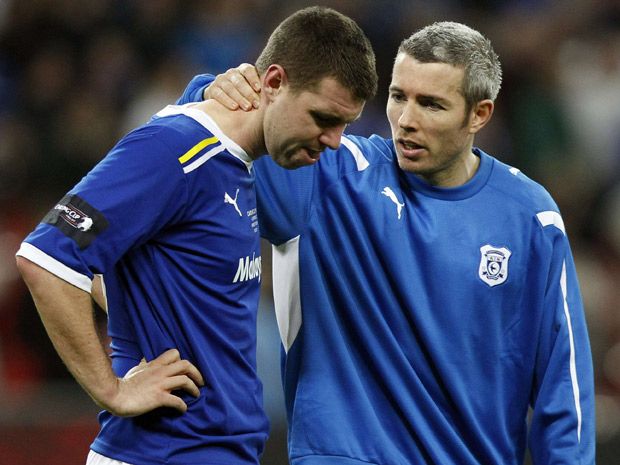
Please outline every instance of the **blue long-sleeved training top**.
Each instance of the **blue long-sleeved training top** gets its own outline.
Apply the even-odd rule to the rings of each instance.
[[[81,289],[90,292],[93,274],[103,274],[109,313],[108,330],[111,340],[113,368],[120,377],[144,358],[151,360],[172,347],[196,366],[206,380],[198,399],[179,391],[189,408],[185,414],[163,408],[134,418],[118,418],[105,411],[100,414],[101,429],[91,448],[105,456],[136,465],[218,465],[225,464],[256,465],[266,440],[269,425],[262,406],[262,386],[256,374],[256,319],[261,273],[261,263],[252,162],[248,155],[222,132],[207,115],[191,106],[168,106],[147,124],[129,133],[50,212],[24,242],[18,253]]]
[[[377,136],[366,138],[346,136],[338,150],[327,150],[316,165],[292,171],[280,170],[267,156],[255,162],[258,209],[261,235],[273,243],[274,297],[284,351],[283,374],[289,433],[289,453],[292,465],[453,465],[522,465],[527,445],[535,465],[593,465],[595,436],[592,363],[585,319],[574,263],[561,215],[547,191],[517,170],[475,148],[481,166],[470,181],[457,188],[438,188],[399,168],[392,142]],[[196,89],[209,81],[198,76],[184,96],[202,97]],[[529,431],[526,415],[532,409]]]

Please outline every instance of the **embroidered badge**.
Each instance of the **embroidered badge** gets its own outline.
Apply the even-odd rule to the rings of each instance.
[[[481,280],[491,287],[504,283],[508,276],[508,263],[511,255],[511,251],[504,247],[495,247],[488,244],[480,247],[481,257],[479,271],[479,276]]]

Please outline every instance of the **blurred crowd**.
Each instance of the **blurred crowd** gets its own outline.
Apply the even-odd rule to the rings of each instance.
[[[123,134],[178,97],[191,77],[198,72],[218,73],[240,63],[253,61],[276,25],[289,13],[314,2],[263,0],[0,0],[0,436],[16,427],[40,427],[41,417],[54,424],[84,414],[94,423],[88,399],[81,403],[69,398],[62,414],[52,408],[63,403],[61,392],[79,392],[51,346],[24,285],[18,278],[13,257],[22,239],[65,192],[99,161]],[[589,325],[596,376],[599,465],[616,464],[620,453],[620,2],[616,0],[334,0],[321,2],[355,18],[370,37],[377,55],[381,89],[375,100],[367,104],[363,117],[348,131],[366,136],[374,132],[390,136],[384,110],[392,62],[399,42],[418,28],[437,20],[453,20],[467,23],[491,39],[503,64],[504,80],[492,122],[477,138],[476,144],[545,185],[560,206],[575,255]],[[276,431],[284,429],[278,373],[278,346],[269,285],[266,279],[259,328],[259,357],[266,387],[268,405]],[[103,332],[106,317],[99,316]],[[9,447],[0,440],[0,452]]]

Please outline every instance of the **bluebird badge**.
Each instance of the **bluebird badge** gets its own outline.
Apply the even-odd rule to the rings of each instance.
[[[508,263],[511,255],[511,251],[504,247],[495,247],[489,244],[480,247],[481,257],[479,271],[479,276],[481,280],[491,287],[504,283],[508,276]]]

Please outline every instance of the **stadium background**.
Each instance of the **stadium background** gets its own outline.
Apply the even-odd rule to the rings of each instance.
[[[50,345],[29,296],[16,271],[13,256],[23,238],[57,199],[103,156],[120,136],[178,97],[189,79],[197,72],[220,72],[243,61],[253,62],[271,30],[290,12],[313,3],[304,1],[244,0],[175,1],[169,0],[0,0],[0,464],[83,465],[89,443],[97,429],[96,408],[71,378]],[[588,0],[412,0],[321,1],[355,18],[370,37],[377,55],[381,91],[350,132],[368,135],[373,131],[389,136],[384,110],[391,63],[400,40],[419,27],[436,20],[462,20],[490,37],[504,64],[504,81],[493,121],[478,138],[477,144],[547,186],[561,207],[573,248],[582,286],[591,337],[596,376],[598,465],[617,465],[620,452],[620,184],[620,1]],[[269,247],[264,247],[264,289],[259,322],[259,363],[266,390],[265,404],[272,419],[272,436],[262,463],[274,465],[285,464],[285,427],[279,381],[278,340],[270,294]]]

